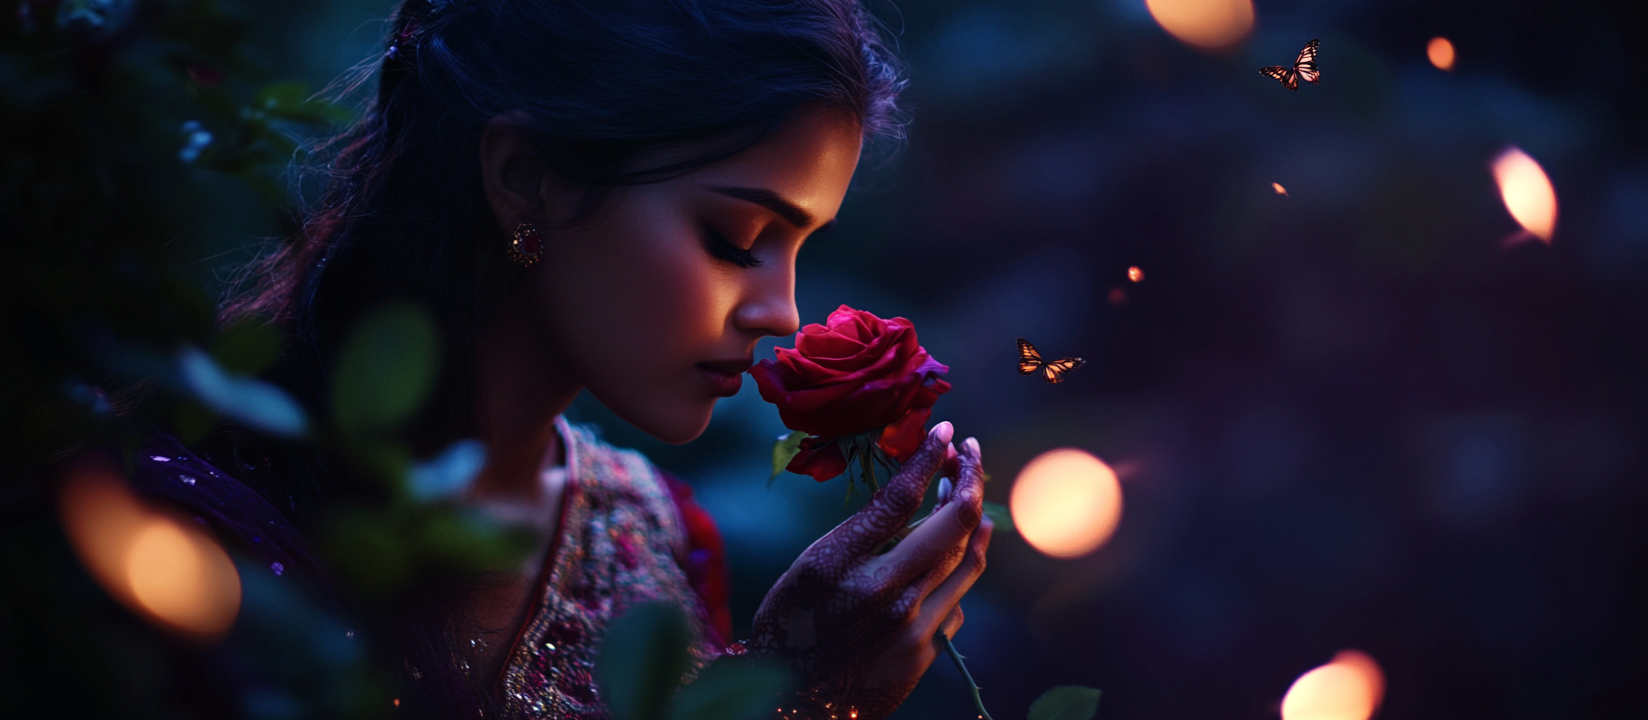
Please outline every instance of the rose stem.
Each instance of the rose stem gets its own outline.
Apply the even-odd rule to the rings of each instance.
[[[872,490],[872,493],[879,491],[879,486],[876,481],[870,452],[860,452],[860,457],[862,470],[865,480]]]
[[[985,720],[993,720],[983,705],[979,688],[964,665],[962,657],[954,647],[951,641],[941,629],[935,637],[942,643],[956,666],[968,683],[975,706],[980,716]]]

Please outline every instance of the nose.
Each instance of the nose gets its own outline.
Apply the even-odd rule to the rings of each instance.
[[[772,267],[766,272],[750,273],[761,277],[753,278],[742,301],[734,311],[733,324],[739,331],[759,336],[790,336],[798,332],[800,325],[799,313],[794,300],[794,263],[773,263],[787,267]]]

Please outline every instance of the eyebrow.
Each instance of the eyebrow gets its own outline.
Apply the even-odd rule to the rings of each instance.
[[[715,187],[710,189],[716,193],[758,204],[774,212],[796,228],[803,228],[811,225],[814,221],[813,215],[798,205],[770,190],[763,188],[735,187]]]

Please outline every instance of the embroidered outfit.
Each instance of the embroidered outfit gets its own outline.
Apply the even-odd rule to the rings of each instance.
[[[547,718],[606,718],[592,672],[597,646],[607,624],[629,606],[650,601],[674,602],[688,608],[695,619],[693,654],[702,665],[725,642],[725,562],[719,555],[720,539],[712,524],[704,533],[706,515],[690,500],[690,488],[661,472],[636,452],[612,448],[596,439],[588,430],[557,420],[566,448],[567,473],[557,538],[550,548],[524,624],[510,649],[499,687],[505,709],[512,715]],[[693,548],[683,516],[696,520],[701,541],[714,547]],[[694,586],[702,586],[721,606],[711,610]]]

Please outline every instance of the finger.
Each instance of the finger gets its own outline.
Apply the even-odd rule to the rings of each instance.
[[[952,446],[948,448],[944,462],[941,471],[942,476],[954,479],[959,476],[960,468],[958,451]]]
[[[928,633],[935,631],[948,615],[951,608],[959,607],[959,602],[984,571],[986,563],[986,553],[994,525],[988,518],[984,518],[972,535],[965,555],[952,572],[922,602],[921,609],[917,615],[917,627]]]
[[[890,567],[889,576],[900,581],[917,580],[926,591],[947,577],[961,560],[964,547],[983,517],[982,506],[983,487],[979,446],[975,439],[969,438],[962,446],[959,459],[960,471],[949,501],[876,563]]]
[[[953,489],[954,479],[959,475],[959,454],[952,443],[946,450],[946,456],[940,469],[940,483],[937,500],[931,512],[935,512],[948,502]]]
[[[883,489],[878,492],[867,505],[826,535],[832,550],[829,554],[837,562],[856,562],[858,558],[869,553],[900,530],[921,505],[931,478],[942,462],[953,433],[953,426],[948,422],[941,422],[931,430],[920,448]]]
[[[964,622],[964,613],[961,606],[958,603],[944,620],[940,627],[940,631],[947,637],[953,640]]]

